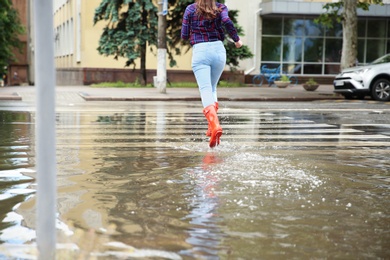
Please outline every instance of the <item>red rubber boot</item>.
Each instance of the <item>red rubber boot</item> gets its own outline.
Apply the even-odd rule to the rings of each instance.
[[[214,147],[220,143],[220,137],[222,134],[222,129],[219,123],[218,117],[216,111],[216,109],[214,105],[210,105],[203,109],[203,112],[208,121],[210,127],[211,133],[209,145],[210,149]]]
[[[206,133],[206,136],[211,136],[211,133],[210,124],[208,124],[208,129]],[[217,113],[218,112],[218,108],[219,108],[218,102],[215,102],[214,104],[216,112]]]

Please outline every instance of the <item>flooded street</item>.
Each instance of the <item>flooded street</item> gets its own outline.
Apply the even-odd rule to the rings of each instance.
[[[58,259],[124,259],[135,257],[146,259],[390,259],[390,106],[377,104],[364,106],[347,104],[339,109],[334,104],[298,103],[252,103],[224,102],[219,112],[224,134],[217,149],[208,149],[207,124],[198,103],[184,102],[130,102],[112,106],[108,103],[97,102],[86,109],[70,106],[57,111],[57,197]],[[36,187],[35,156],[35,111],[13,111],[0,108],[0,259],[34,259]]]

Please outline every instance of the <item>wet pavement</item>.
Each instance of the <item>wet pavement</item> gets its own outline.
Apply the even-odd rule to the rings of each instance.
[[[205,133],[207,127],[199,102],[176,101],[168,102],[106,102],[86,101],[77,94],[58,95],[57,124],[58,254],[63,259],[119,259],[134,257],[157,259],[384,259],[390,258],[390,161],[390,108],[388,104],[368,101],[276,102],[222,102],[219,113],[224,132],[221,145],[215,149],[208,149]],[[26,94],[22,101],[7,101],[0,105],[0,130],[2,138],[0,145],[0,197],[1,201],[0,252],[6,257],[35,256],[35,141],[34,109]]]

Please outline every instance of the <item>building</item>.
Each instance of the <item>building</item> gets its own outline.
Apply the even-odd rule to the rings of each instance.
[[[310,77],[320,78],[324,81],[331,82],[335,75],[339,70],[342,41],[342,27],[338,26],[331,30],[323,28],[314,22],[315,18],[323,12],[323,3],[332,1],[300,0],[246,0],[242,1],[226,0],[227,6],[231,9],[239,10],[239,22],[246,34],[243,38],[244,43],[248,45],[254,54],[254,58],[242,61],[239,68],[248,84],[254,75],[259,72],[260,66],[266,65],[270,67],[282,65],[284,71],[295,75],[299,78]],[[134,81],[138,74],[137,69],[124,68],[125,59],[116,60],[112,57],[105,57],[97,53],[98,42],[104,26],[104,22],[93,25],[93,17],[96,7],[100,4],[100,0],[54,0],[55,40],[57,79],[59,85],[77,85],[108,81],[122,81],[129,82]],[[390,52],[390,0],[384,0],[385,6],[372,5],[367,12],[359,11],[359,41],[358,64],[367,63],[384,54]],[[177,66],[173,68],[168,68],[168,80],[173,81],[182,81],[195,80],[191,70],[191,51],[185,55],[177,57]],[[156,73],[157,51],[147,53],[147,63],[148,81],[151,82]],[[30,31],[33,39],[33,30]]]
[[[282,65],[283,70],[298,77],[314,77],[329,81],[339,72],[342,44],[342,26],[338,25],[331,29],[326,29],[313,21],[318,15],[324,12],[323,5],[326,1],[304,0],[265,0],[237,1],[231,0],[226,2],[231,9],[239,9],[241,14],[239,23],[244,26],[247,35],[244,41],[249,43],[255,56],[251,61],[243,61],[242,67],[247,75],[259,72],[261,66],[275,67]],[[358,64],[368,63],[381,56],[390,52],[390,1],[384,0],[385,6],[371,5],[369,11],[358,10]]]
[[[25,34],[18,36],[21,43],[21,52],[15,48],[14,52],[16,60],[10,62],[7,69],[7,85],[11,85],[11,86],[27,84],[29,83],[29,71],[28,48],[28,33],[26,32]],[[28,23],[28,2],[21,0],[12,0],[13,8],[17,10],[19,14],[20,20],[23,26],[27,29]]]
[[[61,85],[70,85],[89,84],[99,82],[111,82],[115,81],[134,82],[139,75],[139,70],[131,67],[125,67],[126,60],[122,58],[116,60],[113,56],[106,57],[99,54],[97,50],[99,40],[106,22],[101,21],[94,25],[93,20],[94,12],[101,2],[100,0],[90,0],[86,1],[78,0],[54,0],[54,7],[55,29],[56,32],[55,43],[56,50],[57,82]],[[182,80],[189,81],[193,81],[194,77],[191,70],[190,58],[190,54],[174,57],[179,65],[168,70],[168,80],[173,81]],[[148,82],[151,83],[156,74],[157,64],[157,48],[155,51],[147,53],[147,73]],[[139,61],[137,65],[139,69]]]

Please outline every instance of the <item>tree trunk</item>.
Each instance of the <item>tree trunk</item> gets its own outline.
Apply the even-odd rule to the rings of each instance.
[[[343,27],[343,40],[341,60],[341,65],[340,69],[342,70],[346,68],[352,67],[356,65],[357,57],[358,38],[357,35],[357,19],[358,21],[357,12],[357,0],[344,0],[344,4],[343,19],[342,23]]]
[[[146,85],[147,83],[146,66],[146,44],[145,44],[141,46],[140,61],[140,80],[142,85]]]
[[[141,83],[142,85],[146,85],[147,84],[146,65],[146,51],[147,45],[148,44],[144,43],[141,45],[140,56],[140,71]],[[142,19],[142,23],[146,28],[148,24],[148,14],[146,10],[145,9],[145,4],[143,4]]]

